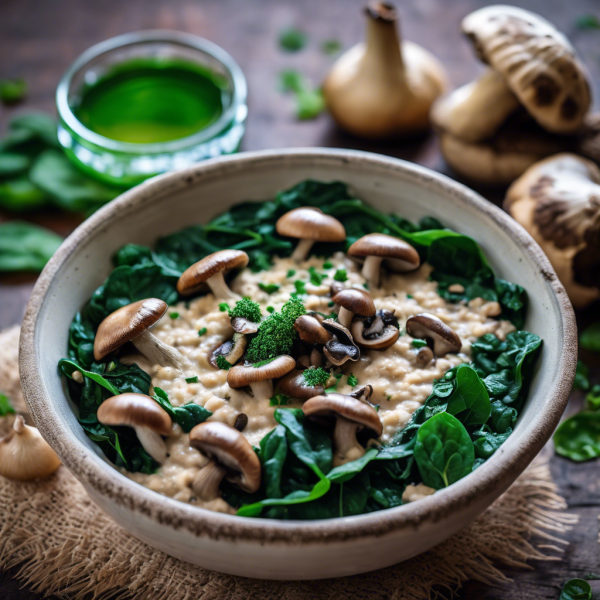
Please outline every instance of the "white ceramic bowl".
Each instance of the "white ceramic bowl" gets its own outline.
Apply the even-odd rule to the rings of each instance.
[[[548,260],[527,233],[507,215],[464,186],[427,169],[387,157],[353,151],[293,149],[242,154],[209,162],[147,182],[124,194],[93,215],[66,240],[44,270],[34,290],[23,325],[20,365],[24,394],[37,426],[65,464],[85,487],[94,501],[132,534],[171,555],[213,570],[255,578],[308,579],[350,575],[391,565],[429,549],[468,524],[508,488],[549,439],[566,404],[574,375],[577,351],[576,328],[570,303]],[[297,522],[242,518],[206,511],[162,496],[127,479],[111,466],[78,424],[57,370],[57,361],[66,354],[70,320],[110,272],[112,254],[125,243],[153,244],[157,237],[209,219],[241,200],[273,198],[275,192],[308,178],[346,181],[357,195],[382,210],[396,212],[413,220],[431,214],[447,225],[478,240],[499,275],[528,289],[530,300],[526,328],[545,340],[529,397],[514,432],[494,456],[466,478],[416,503],[361,516],[310,522]]]

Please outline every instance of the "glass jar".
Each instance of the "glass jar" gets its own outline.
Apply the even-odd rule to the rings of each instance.
[[[107,40],[88,49],[69,67],[58,85],[56,99],[59,118],[58,139],[68,157],[89,174],[113,185],[129,187],[157,174],[182,168],[203,160],[237,152],[244,133],[247,113],[247,86],[243,72],[229,54],[215,44],[194,35],[173,31],[153,30],[126,34]],[[222,111],[218,119],[206,128],[184,138],[155,143],[129,143],[108,138],[88,129],[75,115],[83,91],[119,65],[135,59],[153,59],[182,60],[196,64],[213,73],[223,82]]]

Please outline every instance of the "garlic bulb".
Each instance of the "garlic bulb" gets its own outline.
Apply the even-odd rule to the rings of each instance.
[[[327,107],[333,117],[341,127],[356,135],[367,138],[380,138],[414,134],[429,128],[429,110],[434,100],[445,91],[447,78],[443,66],[431,53],[411,42],[400,42],[398,31],[396,11],[391,5],[376,1],[366,8],[367,22],[366,41],[353,47],[340,57],[334,65],[324,83],[323,92]]]
[[[47,476],[53,473],[61,464],[58,457],[36,428],[28,426],[24,423],[23,417],[19,415],[14,422],[13,429],[9,434],[0,440],[0,475],[12,479],[20,481],[27,481]]]

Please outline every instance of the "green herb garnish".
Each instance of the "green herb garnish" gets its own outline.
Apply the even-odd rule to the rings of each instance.
[[[289,269],[286,274],[286,277],[289,278],[290,278],[296,274],[296,270],[292,269]]]
[[[351,387],[355,387],[358,383],[358,381],[357,377],[352,374],[350,374],[347,378],[347,382]]]
[[[290,399],[289,397],[282,394],[278,394],[280,395],[275,395],[274,397],[270,398],[270,406],[284,406],[288,404]]]
[[[221,370],[228,370],[233,366],[227,360],[224,356],[220,355],[221,356],[217,356],[216,361],[217,367]]]
[[[314,267],[309,267],[308,271],[310,278],[310,283],[315,286],[320,286],[322,282],[327,276],[328,275],[324,274],[318,273]]]
[[[425,340],[419,339],[413,339],[411,343],[414,348],[421,348],[427,346],[427,342]]]
[[[323,268],[326,269],[331,269],[333,266],[334,265],[330,262],[327,262],[323,263]]]
[[[320,367],[316,368],[311,366],[310,368],[303,370],[303,376],[304,380],[307,386],[311,387],[322,386],[328,381],[329,377],[329,373],[324,369]]]
[[[207,333],[207,329],[206,327],[202,327],[198,332],[198,336],[202,336],[206,334]]]
[[[348,279],[346,270],[344,269],[338,269],[334,275],[333,279],[339,282],[344,282]]]
[[[295,280],[294,283],[296,294],[302,295],[306,295],[307,293],[306,289],[305,288],[305,282],[304,282],[300,280]]]
[[[297,52],[305,47],[307,40],[306,34],[302,31],[296,28],[290,27],[281,32],[279,39],[279,46],[284,50],[288,52]]]
[[[246,297],[239,300],[232,309],[227,308],[231,319],[238,317],[244,318],[257,324],[263,318],[259,304]]]
[[[185,379],[186,383],[198,383],[198,376],[194,376]]]
[[[600,29],[600,20],[597,15],[591,14],[584,14],[576,17],[575,22],[575,26],[579,29],[583,30]]]
[[[225,312],[230,310],[230,308],[228,304],[226,303],[219,303],[219,309],[221,312]]]
[[[173,312],[169,314],[170,318],[174,320],[175,319],[179,318],[180,314],[177,312]]]
[[[276,292],[280,289],[280,285],[278,284],[272,283],[270,284],[258,283],[258,287],[263,291],[269,294]]]

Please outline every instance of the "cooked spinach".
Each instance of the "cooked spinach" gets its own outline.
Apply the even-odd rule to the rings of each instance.
[[[160,388],[154,387],[154,398],[157,402],[182,429],[185,433],[189,433],[194,426],[207,420],[212,414],[212,412],[192,402],[179,407],[173,407],[169,400],[166,392]]]
[[[580,579],[571,579],[564,584],[559,600],[591,600],[592,596],[592,589],[590,585],[586,580]]]
[[[53,232],[33,224],[19,221],[10,221],[0,224],[0,272],[29,271],[41,271],[63,241],[61,237]]]

